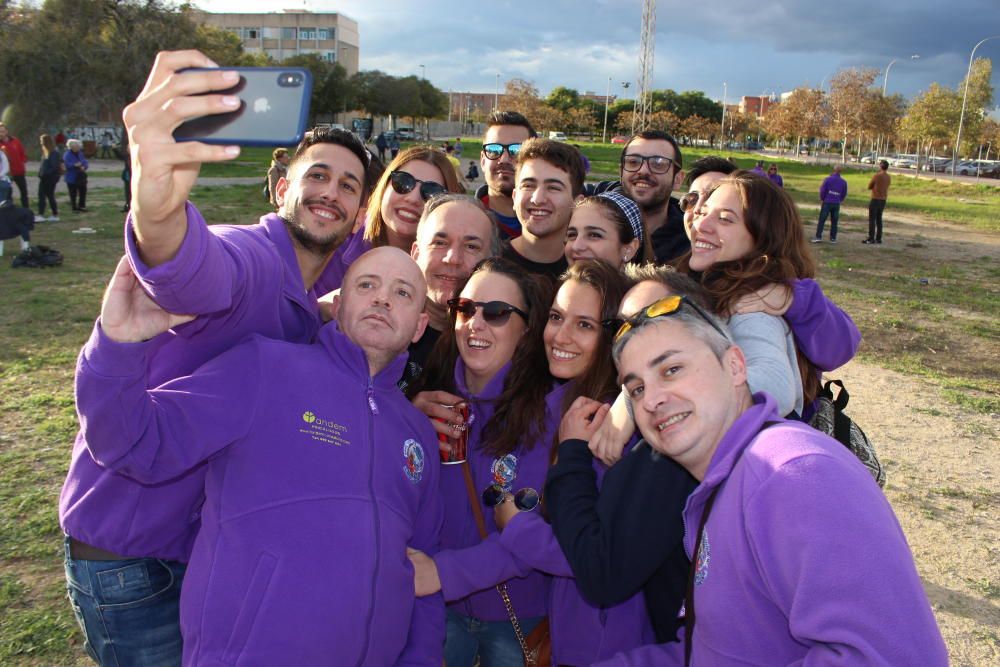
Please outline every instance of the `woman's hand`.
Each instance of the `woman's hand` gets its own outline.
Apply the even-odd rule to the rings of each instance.
[[[629,400],[624,392],[620,392],[609,412],[608,416],[594,433],[588,442],[588,446],[594,456],[600,460],[609,467],[620,460],[625,446],[635,432],[635,424],[628,404]]]
[[[407,548],[407,555],[414,568],[414,574],[415,596],[422,597],[435,594],[441,590],[441,584],[435,562],[423,552],[412,548]]]
[[[604,420],[610,408],[608,405],[583,396],[576,399],[563,417],[559,429],[559,442],[571,439],[577,439],[589,441]]]
[[[412,405],[429,417],[434,428],[438,433],[450,438],[459,438],[467,426],[461,414],[452,407],[465,402],[463,398],[444,391],[425,391],[417,394],[412,400]],[[441,450],[450,452],[450,446],[441,442]]]

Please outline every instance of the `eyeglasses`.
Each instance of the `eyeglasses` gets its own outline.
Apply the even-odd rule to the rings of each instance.
[[[473,317],[478,308],[482,308],[483,320],[488,324],[495,326],[503,326],[509,320],[511,313],[517,313],[528,323],[528,314],[517,307],[503,301],[478,302],[465,298],[452,298],[447,303],[451,312],[456,318],[464,321]]]
[[[421,198],[426,202],[434,196],[445,192],[445,187],[438,183],[427,181],[422,181],[407,172],[397,170],[390,173],[390,183],[394,191],[399,194],[404,195],[410,193],[419,184],[419,190]]]
[[[531,511],[535,509],[539,503],[539,495],[536,490],[529,488],[522,488],[514,494],[513,499],[515,507],[521,511]],[[486,488],[482,494],[482,500],[485,506],[490,507],[495,507],[506,501],[506,492],[502,486],[495,484]]]
[[[483,153],[489,160],[496,160],[502,157],[504,150],[507,150],[508,154],[512,159],[516,157],[521,148],[522,143],[503,144],[497,143],[489,143],[483,145]]]
[[[685,296],[674,296],[663,297],[648,306],[632,317],[627,319],[620,327],[615,335],[614,340],[617,341],[634,327],[646,320],[673,315],[680,311],[682,305],[687,304],[729,342],[731,340],[730,336],[724,332],[702,308]]]
[[[637,154],[625,154],[621,160],[621,166],[624,171],[629,172],[636,172],[640,170],[644,162],[648,163],[650,172],[657,174],[664,174],[669,172],[672,166],[681,167],[678,163],[671,158],[659,155],[645,156]]]

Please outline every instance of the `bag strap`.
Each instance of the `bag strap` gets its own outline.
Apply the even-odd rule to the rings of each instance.
[[[838,379],[839,380],[831,380],[826,383],[825,390],[829,395],[836,409],[842,412],[846,407],[849,400],[849,395],[842,381]],[[833,397],[831,385],[835,385],[839,387],[839,391],[835,399]]]
[[[533,664],[536,658],[532,656],[527,644],[526,639],[514,610],[505,583],[496,584],[496,589],[501,597],[518,642],[521,648],[526,664]],[[488,534],[483,513],[478,501],[478,496],[468,460],[461,462],[466,488],[473,514],[481,539],[485,540]]]

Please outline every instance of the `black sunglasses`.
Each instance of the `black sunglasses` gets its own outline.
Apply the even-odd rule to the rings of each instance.
[[[674,295],[662,298],[643,309],[638,313],[624,322],[615,335],[614,340],[617,341],[629,331],[643,321],[676,314],[685,303],[689,306],[721,335],[728,341],[732,341],[730,336],[724,332],[703,309],[685,296],[678,296]]]
[[[419,184],[419,188],[420,196],[425,202],[437,195],[445,192],[445,187],[438,183],[427,181],[422,181],[407,172],[397,170],[390,173],[390,183],[394,191],[399,194],[404,195],[410,193]]]
[[[483,320],[490,325],[499,326],[506,324],[510,317],[511,313],[517,313],[528,323],[528,314],[517,307],[503,301],[477,302],[470,299],[460,297],[451,299],[447,303],[452,314],[458,319],[466,320],[472,318],[478,308],[482,308]]]
[[[504,144],[496,143],[483,144],[483,153],[489,160],[498,160],[503,154],[506,149],[511,158],[515,158],[521,148],[521,143]]]
[[[671,158],[659,155],[645,156],[637,154],[625,154],[621,160],[621,166],[624,171],[629,172],[636,172],[640,170],[644,162],[648,164],[650,172],[657,174],[664,174],[669,172],[673,165],[680,169],[680,165]]]
[[[516,508],[521,511],[532,511],[538,506],[540,498],[536,490],[529,488],[522,488],[514,494],[513,500]],[[482,500],[485,506],[490,507],[496,507],[506,500],[506,492],[502,486],[495,484],[486,488],[482,494]]]

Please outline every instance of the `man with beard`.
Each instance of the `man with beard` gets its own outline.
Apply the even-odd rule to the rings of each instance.
[[[486,183],[478,189],[476,196],[484,205],[496,215],[501,236],[505,240],[516,238],[521,234],[521,225],[514,211],[513,194],[515,182],[515,167],[517,159],[517,153],[525,141],[538,136],[530,123],[522,114],[510,111],[496,111],[488,119],[488,126],[483,139],[483,148],[480,162]]]
[[[522,235],[504,243],[502,256],[518,264],[530,273],[546,276],[554,280],[569,267],[564,253],[566,232],[574,206],[582,198],[584,174],[582,159],[578,150],[568,144],[545,139],[531,139],[523,145],[517,155],[516,186],[514,193],[514,207],[522,227]]]
[[[690,242],[686,235],[683,224],[684,215],[677,199],[670,195],[684,180],[681,152],[675,139],[667,133],[655,130],[647,130],[633,136],[623,149],[620,161],[620,181],[607,181],[597,184],[589,194],[597,194],[609,190],[621,190],[638,204],[656,264],[666,264],[685,254],[690,248]]]
[[[250,226],[208,225],[188,198],[202,162],[221,162],[238,156],[239,147],[174,142],[172,130],[187,118],[231,111],[239,98],[203,94],[232,87],[240,75],[231,72],[179,70],[217,66],[200,52],[187,51],[159,53],[143,92],[124,112],[134,170],[132,213],[126,223],[126,255],[143,290],[163,311],[199,316],[172,335],[158,337],[149,348],[145,380],[150,388],[188,374],[253,333],[294,343],[312,343],[322,323],[313,286],[334,251],[351,230],[370,184],[365,180],[369,157],[361,142],[347,131],[327,129],[314,131],[297,147],[286,176],[278,181],[275,195],[281,210]],[[60,522],[66,537],[66,572],[73,609],[86,635],[88,652],[101,664],[180,664],[181,646],[178,617],[179,591],[199,523],[206,469],[200,466],[163,484],[143,485],[97,465],[87,451],[89,443],[78,433],[67,478],[60,500]]]

